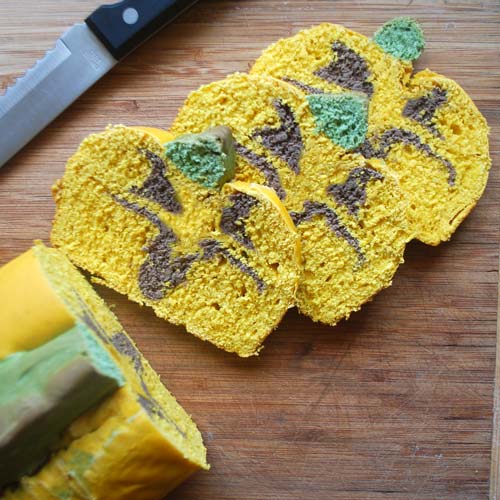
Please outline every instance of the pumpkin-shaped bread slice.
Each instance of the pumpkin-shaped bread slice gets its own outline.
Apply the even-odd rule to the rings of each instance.
[[[333,324],[348,316],[381,289],[389,285],[396,270],[403,259],[405,244],[411,237],[406,224],[406,204],[396,179],[379,160],[370,161],[333,143],[317,125],[310,103],[300,91],[276,79],[257,75],[235,74],[221,81],[209,84],[192,93],[179,112],[170,130],[176,136],[198,132],[223,124],[231,129],[235,141],[236,159],[235,178],[242,181],[262,183],[274,189],[295,222],[302,241],[303,271],[297,295],[297,304],[300,310],[315,320]],[[366,120],[366,105],[358,96],[350,96],[350,122]]]
[[[432,246],[448,239],[477,202],[485,187],[491,162],[488,151],[488,126],[473,102],[456,82],[427,70],[412,76],[412,61],[419,56],[424,46],[423,34],[418,24],[410,18],[397,18],[383,25],[371,39],[340,26],[326,23],[304,30],[289,38],[280,40],[266,49],[251,69],[252,74],[273,76],[295,87],[309,99],[318,123],[333,142],[347,149],[361,153],[367,158],[383,158],[390,169],[396,173],[409,204],[409,225],[416,238]],[[348,121],[349,111],[342,93],[354,93],[367,102],[367,122]]]
[[[264,339],[275,328],[286,311],[293,304],[300,270],[297,233],[289,216],[271,189],[243,183],[226,184],[234,166],[234,148],[230,131],[223,126],[196,137],[190,136],[167,146],[173,162],[165,156],[165,147],[156,133],[119,126],[87,137],[68,163],[64,177],[55,185],[54,192],[57,208],[51,238],[54,246],[62,249],[74,263],[90,272],[95,280],[128,296],[131,300],[152,307],[156,314],[225,350],[247,357],[258,352]]]

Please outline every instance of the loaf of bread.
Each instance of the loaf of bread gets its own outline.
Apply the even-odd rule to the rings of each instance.
[[[207,469],[206,454],[200,433],[188,415],[165,388],[156,374],[99,296],[62,253],[38,244],[0,269],[0,316],[2,320],[2,334],[0,339],[0,489],[5,488],[2,498],[9,500],[63,500],[72,499],[95,500],[159,500],[197,469]]]
[[[448,239],[473,207],[484,190],[490,165],[487,124],[466,93],[453,81],[427,70],[412,76],[412,62],[420,56],[425,44],[421,27],[410,18],[398,18],[384,24],[371,39],[343,27],[324,23],[267,47],[248,75],[236,74],[191,93],[167,134],[151,129],[112,128],[85,140],[69,163],[65,176],[54,188],[57,210],[52,239],[75,263],[91,272],[95,279],[154,309],[157,314],[222,348],[246,356],[257,353],[262,342],[294,300],[295,280],[301,278],[295,301],[301,311],[316,320],[334,325],[390,284],[409,240],[415,238],[432,245]],[[227,184],[232,179],[270,187],[285,207],[255,185],[252,190]],[[300,278],[292,228],[290,217],[297,227],[304,251]]]
[[[235,74],[221,81],[205,85],[189,96],[169,129],[174,136],[198,132],[222,124],[230,128],[235,139],[236,159],[235,178],[241,181],[262,183],[274,189],[295,222],[302,242],[303,269],[296,302],[301,312],[316,320],[331,324],[347,317],[380,290],[389,285],[396,270],[402,261],[406,243],[411,237],[406,224],[406,204],[396,179],[381,162],[368,160],[337,145],[318,127],[312,107],[350,110],[345,120],[338,120],[339,128],[366,120],[366,101],[357,95],[350,99],[323,96],[333,102],[315,101],[312,105],[301,92],[280,80],[260,75]]]
[[[371,39],[342,26],[325,23],[300,32],[289,38],[278,41],[265,50],[251,69],[252,74],[273,76],[293,86],[309,98],[318,114],[318,124],[334,142],[349,150],[357,151],[366,157],[384,159],[391,171],[396,174],[409,205],[409,225],[416,238],[428,244],[434,245],[449,239],[460,223],[472,209],[484,190],[491,162],[488,147],[488,125],[470,98],[456,82],[427,70],[412,75],[412,61],[420,55],[424,47],[423,33],[418,24],[410,18],[397,18],[383,25]],[[356,120],[340,133],[334,134],[327,131],[338,131],[338,118],[342,113],[326,113],[322,106],[313,102],[332,94],[353,93],[366,99],[368,106],[367,121],[363,131]]]
[[[157,315],[173,323],[184,325],[188,331],[226,350],[244,357],[257,354],[264,339],[277,325],[294,300],[300,269],[298,236],[290,217],[272,190],[255,184],[227,183],[234,173],[234,150],[231,132],[222,126],[196,135],[189,135],[163,145],[164,137],[161,133],[118,126],[86,138],[68,163],[64,176],[53,189],[57,208],[51,236],[53,245],[63,250],[75,264],[89,271],[96,280],[126,295],[132,300],[152,307]]]

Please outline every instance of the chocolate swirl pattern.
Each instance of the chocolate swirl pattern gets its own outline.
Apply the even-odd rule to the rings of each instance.
[[[176,162],[166,156],[161,143],[148,133],[124,127],[114,127],[88,138],[70,161],[58,195],[58,211],[52,235],[54,244],[66,248],[75,261],[95,275],[99,281],[126,294],[133,300],[152,307],[157,315],[177,324],[185,325],[188,331],[240,356],[250,356],[258,352],[264,339],[274,328],[292,302],[298,277],[297,235],[283,207],[270,189],[243,183],[211,183],[209,187],[195,171],[197,161],[206,166],[224,164],[224,175],[231,175],[232,132],[227,128],[211,128],[208,133],[194,134],[177,141],[177,153],[185,146],[191,151],[189,168],[182,164],[182,154],[175,154]],[[146,411],[161,417],[151,396],[144,390],[140,403]],[[73,203],[76,198],[82,205],[76,212]],[[88,218],[81,221],[80,214]]]

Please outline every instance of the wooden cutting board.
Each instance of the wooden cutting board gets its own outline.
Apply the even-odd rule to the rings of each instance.
[[[489,487],[496,343],[500,189],[500,3],[496,1],[449,2],[424,0],[406,2],[273,0],[205,1],[153,38],[101,80],[0,171],[0,261],[1,265],[29,247],[36,237],[48,242],[54,208],[49,188],[63,172],[66,159],[86,134],[101,129],[110,122],[167,127],[189,91],[235,71],[245,71],[267,44],[323,20],[340,23],[370,36],[387,19],[400,15],[412,15],[422,23],[428,44],[417,70],[427,66],[456,80],[469,92],[492,127],[491,148],[493,167],[485,195],[449,243],[433,248],[414,242],[407,248],[406,259],[391,288],[379,294],[373,302],[335,328],[318,325],[290,310],[279,329],[271,335],[260,357],[244,360],[223,352],[154,317],[153,313],[104,288],[98,288],[180,403],[192,414],[204,435],[212,470],[192,477],[169,497],[180,500],[269,499],[458,499],[487,498]],[[100,3],[96,0],[1,0],[0,5],[0,86],[2,90],[50,47],[67,26],[81,19]]]

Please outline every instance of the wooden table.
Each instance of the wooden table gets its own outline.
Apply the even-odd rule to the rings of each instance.
[[[459,499],[486,498],[489,486],[496,342],[500,188],[500,3],[496,1],[469,2],[417,1],[400,2],[275,0],[217,1],[205,0],[136,51],[101,80],[0,171],[0,263],[4,263],[29,247],[33,239],[48,241],[54,208],[49,188],[63,172],[66,159],[85,135],[112,122],[167,127],[189,91],[235,71],[245,71],[267,44],[320,21],[338,22],[368,35],[390,17],[411,14],[422,23],[428,44],[417,70],[427,66],[457,80],[471,94],[492,127],[491,148],[493,167],[485,195],[449,243],[433,248],[414,242],[408,246],[405,265],[399,270],[393,286],[335,329],[315,324],[291,310],[259,358],[243,360],[223,352],[156,318],[153,313],[104,288],[98,288],[180,403],[192,414],[204,435],[212,471],[195,475],[170,496],[179,500],[270,499]],[[100,3],[96,0],[1,0],[0,5],[0,88],[5,88],[50,47],[65,28],[80,20]]]

